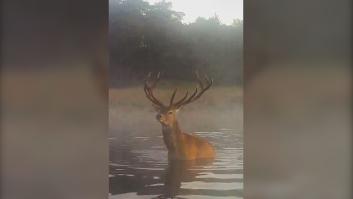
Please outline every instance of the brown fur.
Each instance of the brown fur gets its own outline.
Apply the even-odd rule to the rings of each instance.
[[[207,141],[197,136],[182,132],[180,128],[176,118],[176,114],[177,110],[169,110],[161,112],[157,115],[157,119],[161,123],[162,127],[163,138],[166,146],[168,150],[168,159],[183,160],[208,159],[214,158],[215,152],[213,146]]]
[[[157,120],[162,124],[162,128],[163,138],[166,146],[168,150],[168,155],[169,159],[180,160],[184,160],[207,159],[214,158],[215,154],[214,149],[210,143],[203,139],[197,136],[188,134],[181,131],[176,118],[176,112],[183,106],[191,103],[200,98],[203,94],[206,91],[212,86],[213,80],[208,78],[205,74],[204,80],[201,80],[200,76],[198,72],[196,72],[196,76],[199,86],[189,97],[189,92],[186,92],[185,96],[176,102],[175,103],[174,99],[176,95],[177,89],[175,89],[170,99],[170,102],[168,106],[165,105],[153,95],[153,90],[160,78],[160,72],[155,77],[150,72],[145,82],[144,91],[147,98],[152,102],[158,113]]]

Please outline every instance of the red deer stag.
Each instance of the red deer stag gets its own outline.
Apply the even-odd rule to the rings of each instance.
[[[165,105],[153,95],[153,90],[160,78],[160,72],[154,78],[150,72],[147,79],[145,82],[144,89],[146,96],[152,103],[158,113],[156,119],[161,123],[164,142],[168,150],[168,158],[171,160],[187,160],[206,159],[210,159],[214,158],[215,154],[213,146],[207,141],[195,135],[190,134],[186,133],[181,130],[176,117],[176,113],[181,107],[193,102],[200,98],[211,86],[213,82],[205,74],[204,83],[197,72],[196,74],[197,80],[200,87],[200,92],[197,87],[194,92],[189,96],[189,92],[186,92],[185,96],[179,100],[175,102],[174,98],[175,98],[177,90],[176,88],[171,96],[169,105],[167,106]]]

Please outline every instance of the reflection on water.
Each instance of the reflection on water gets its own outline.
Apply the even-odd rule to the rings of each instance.
[[[218,132],[200,132],[196,134],[209,140],[216,148],[216,157],[214,160],[192,161],[167,161],[167,152],[162,141],[161,136],[151,137],[138,137],[124,138],[124,143],[118,142],[118,139],[110,138],[110,166],[109,183],[110,199],[134,199],[169,198],[208,199],[215,198],[220,199],[229,198],[242,198],[243,180],[243,152],[242,137],[239,132],[234,132],[229,129],[222,129]]]

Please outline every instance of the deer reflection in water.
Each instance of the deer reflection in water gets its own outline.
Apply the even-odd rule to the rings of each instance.
[[[205,159],[203,160],[170,160],[166,169],[164,187],[163,194],[155,198],[163,199],[166,198],[176,198],[176,196],[180,193],[182,182],[189,182],[194,181],[196,176],[199,174],[199,170],[193,169],[190,168],[205,166],[211,164],[213,161],[213,159]]]
[[[196,176],[198,176],[202,170],[204,166],[212,164],[213,160],[211,159],[206,159],[204,160],[172,160],[168,161],[168,164],[165,169],[160,172],[146,169],[147,170],[128,169],[119,168],[113,177],[110,178],[110,192],[112,195],[128,193],[134,192],[138,195],[144,196],[151,195],[159,195],[153,199],[177,198],[181,197],[175,197],[179,194],[190,194],[191,190],[187,189],[182,189],[181,185],[184,182],[190,182],[195,181]],[[158,179],[154,178],[158,176]],[[118,175],[123,174],[125,175]]]

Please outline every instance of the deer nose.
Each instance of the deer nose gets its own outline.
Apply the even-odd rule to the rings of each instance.
[[[157,114],[156,119],[159,120],[161,119],[161,114]]]

